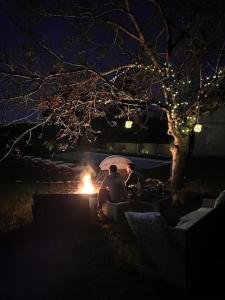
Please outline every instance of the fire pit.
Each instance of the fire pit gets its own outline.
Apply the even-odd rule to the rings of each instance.
[[[33,222],[37,224],[53,225],[59,227],[72,227],[89,226],[91,223],[93,214],[97,211],[97,190],[92,183],[90,174],[84,174],[80,185],[75,193],[71,194],[37,194],[33,195],[33,205],[32,209],[33,213]]]
[[[60,226],[67,227],[85,225],[83,226],[90,225],[91,217],[91,211],[89,202],[89,198],[97,199],[97,194],[34,194],[33,197],[33,205],[32,209],[33,213],[33,222],[37,224]]]

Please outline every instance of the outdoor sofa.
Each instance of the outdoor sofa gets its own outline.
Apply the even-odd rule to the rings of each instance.
[[[225,231],[225,192],[222,192],[216,200],[216,205],[214,200],[206,199],[202,201],[202,206],[196,210],[189,213],[181,218],[177,225],[173,227],[168,225],[158,212],[136,213],[138,212],[125,212],[126,219],[140,246],[142,257],[141,270],[146,272],[154,277],[176,285],[185,289],[190,292],[197,291],[200,295],[213,293],[213,295],[223,289],[222,277],[219,273],[224,272],[225,262],[225,247],[223,242]]]

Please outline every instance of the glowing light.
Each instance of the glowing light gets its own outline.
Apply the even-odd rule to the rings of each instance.
[[[125,128],[129,129],[132,128],[133,122],[134,121],[127,120],[125,123]]]
[[[91,176],[90,174],[86,174],[86,176],[85,174],[82,180],[83,181],[83,185],[81,189],[81,193],[86,194],[91,194],[95,192],[95,189],[91,181]]]
[[[196,124],[194,127],[194,132],[198,133],[202,131],[202,125],[200,124]]]

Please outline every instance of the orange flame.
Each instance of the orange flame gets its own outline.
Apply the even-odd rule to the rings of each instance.
[[[95,189],[91,181],[91,176],[90,174],[86,174],[82,179],[83,183],[83,185],[81,189],[81,193],[86,194],[91,194],[95,192]]]

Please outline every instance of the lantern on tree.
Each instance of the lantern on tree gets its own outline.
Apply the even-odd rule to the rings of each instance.
[[[194,127],[194,132],[199,133],[202,131],[202,124],[197,123]]]
[[[125,122],[125,128],[128,129],[132,128],[133,123],[134,122],[129,119],[130,110],[129,112],[129,104],[128,107],[128,118]]]

